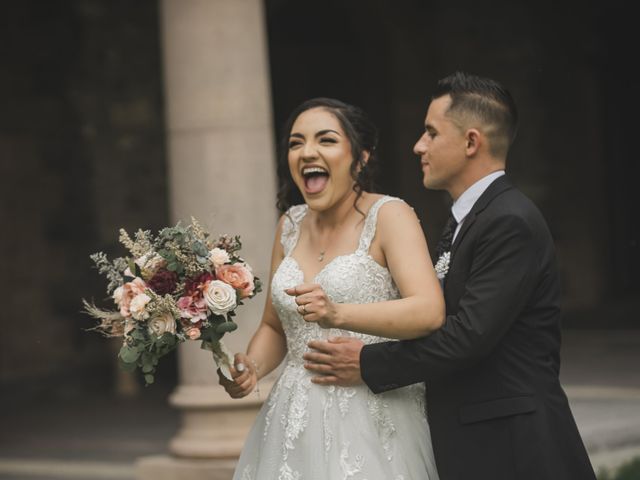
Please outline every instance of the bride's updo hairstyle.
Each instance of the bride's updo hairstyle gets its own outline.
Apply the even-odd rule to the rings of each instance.
[[[376,127],[361,108],[345,103],[336,99],[320,97],[305,101],[293,110],[285,124],[279,148],[278,159],[278,169],[279,187],[276,206],[280,212],[284,214],[291,204],[303,203],[303,199],[291,176],[288,163],[289,140],[293,124],[300,114],[310,109],[321,108],[333,114],[338,120],[350,142],[353,160],[350,167],[351,176],[355,182],[353,188],[357,195],[355,202],[359,199],[363,192],[372,192],[374,187],[373,179],[375,166],[378,131]],[[365,152],[369,152],[369,159],[365,162]]]

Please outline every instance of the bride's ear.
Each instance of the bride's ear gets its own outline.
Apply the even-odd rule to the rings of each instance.
[[[359,174],[361,170],[365,167],[369,160],[370,156],[370,152],[366,150],[363,150],[359,161],[357,167],[357,171]]]

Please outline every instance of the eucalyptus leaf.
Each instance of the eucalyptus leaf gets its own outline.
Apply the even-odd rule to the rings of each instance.
[[[145,335],[141,329],[136,328],[129,333],[129,336],[135,340],[144,340],[145,336]]]
[[[126,346],[123,346],[120,351],[119,354],[120,358],[126,363],[134,363],[138,360],[139,356],[139,352],[133,349]]]
[[[225,333],[231,332],[237,329],[238,327],[236,323],[232,321],[226,321],[216,326],[215,329],[216,333],[224,334]]]
[[[135,262],[133,258],[130,258],[127,263],[130,271],[134,277],[136,274],[136,266]]]
[[[170,333],[166,332],[160,337],[160,341],[164,344],[171,347],[175,347],[177,343],[177,337]]]
[[[201,257],[205,257],[208,255],[208,251],[206,247],[203,243],[199,241],[195,241],[192,245],[193,252],[197,255]]]
[[[209,328],[204,331],[202,336],[203,342],[202,348],[207,349],[209,349],[203,344],[207,342],[212,343],[216,343],[222,338],[223,334],[221,334],[215,331],[215,328]]]
[[[120,368],[128,372],[133,372],[137,368],[137,364],[135,363],[128,363],[123,361],[121,357],[120,356],[119,361]]]

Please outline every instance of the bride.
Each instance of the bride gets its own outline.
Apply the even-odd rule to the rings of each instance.
[[[423,383],[375,395],[364,385],[353,387],[324,387],[312,383],[303,358],[309,341],[333,335],[352,335],[367,343],[424,336],[443,325],[444,302],[419,222],[412,208],[397,198],[370,193],[370,180],[377,139],[376,129],[361,109],[333,99],[317,98],[305,102],[295,109],[285,127],[281,161],[287,162],[290,174],[280,188],[278,205],[284,213],[279,221],[272,254],[270,288],[260,326],[251,339],[246,354],[236,354],[232,382],[220,375],[220,382],[232,398],[241,398],[252,392],[260,379],[284,362],[282,372],[257,417],[243,449],[233,478],[239,480],[278,479],[287,480],[334,479],[401,480],[438,478],[425,413]],[[288,208],[285,198],[292,187],[297,187],[306,203]]]

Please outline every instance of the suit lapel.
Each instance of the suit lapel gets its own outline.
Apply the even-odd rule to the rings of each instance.
[[[477,217],[492,201],[496,197],[503,192],[512,188],[513,186],[505,175],[498,177],[494,182],[492,182],[489,186],[477,200],[469,213],[465,218],[452,246],[451,253],[452,258],[465,235],[475,222]]]

